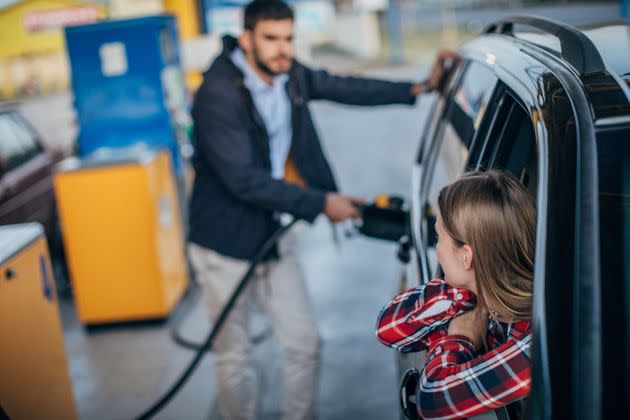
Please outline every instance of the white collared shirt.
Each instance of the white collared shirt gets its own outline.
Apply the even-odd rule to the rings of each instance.
[[[286,73],[275,76],[271,85],[267,84],[250,66],[241,48],[235,48],[230,57],[234,64],[243,72],[245,85],[250,91],[256,109],[262,118],[269,136],[269,144],[272,178],[277,179],[283,179],[286,161],[290,150],[292,138],[291,106],[286,87],[289,77]]]

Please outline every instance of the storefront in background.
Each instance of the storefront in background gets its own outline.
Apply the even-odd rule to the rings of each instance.
[[[102,19],[106,16],[105,7],[99,4],[70,0],[25,0],[12,3],[0,9],[0,98],[7,99],[22,96],[41,94],[67,88],[68,84],[68,67],[62,30],[63,26],[93,22]]]

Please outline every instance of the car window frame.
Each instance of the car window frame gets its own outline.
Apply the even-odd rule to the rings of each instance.
[[[416,206],[418,214],[413,216],[419,219],[418,228],[414,235],[416,257],[422,267],[420,284],[424,284],[436,275],[440,275],[440,268],[438,263],[436,266],[437,270],[431,271],[427,249],[428,244],[424,244],[423,226],[426,222],[426,215],[425,206],[436,167],[437,155],[441,149],[443,138],[441,134],[445,125],[446,115],[455,100],[454,96],[456,92],[472,63],[478,64],[489,70],[497,78],[488,97],[488,107],[484,112],[478,127],[473,136],[468,149],[468,156],[461,173],[462,174],[471,168],[470,159],[473,154],[473,149],[478,147],[479,138],[488,138],[483,132],[490,126],[489,121],[494,120],[493,112],[495,100],[501,81],[497,74],[480,60],[474,59],[464,59],[461,64],[456,75],[452,80],[437,122],[429,135],[433,140],[424,155],[421,164],[423,177],[420,181],[419,201]],[[419,158],[423,155],[419,153]]]

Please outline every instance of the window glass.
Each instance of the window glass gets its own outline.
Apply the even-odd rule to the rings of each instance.
[[[462,81],[454,96],[454,102],[470,121],[475,132],[478,128],[481,120],[487,107],[493,88],[498,80],[493,72],[486,66],[477,62],[471,62],[467,69]],[[468,145],[472,139],[472,137],[462,139]]]
[[[527,189],[534,200],[536,199],[538,166],[538,157],[536,147],[536,140],[532,121],[525,109],[512,98],[510,94],[506,94],[506,106],[510,108],[507,114],[506,122],[500,130],[497,143],[493,149],[491,167],[508,171],[518,178]]]
[[[429,159],[430,166],[428,170],[430,174],[422,207],[422,230],[423,242],[427,248],[427,257],[431,276],[435,273],[437,266],[437,261],[435,257],[435,249],[436,239],[434,227],[437,208],[437,196],[442,188],[455,180],[464,172],[469,153],[469,148],[475,133],[479,126],[497,82],[497,78],[488,67],[476,62],[470,62],[449,104],[438,129],[436,141],[437,147],[435,152]]]
[[[7,171],[17,167],[29,160],[41,152],[41,148],[37,141],[28,127],[21,121],[7,112],[6,114],[0,114],[0,169]]]

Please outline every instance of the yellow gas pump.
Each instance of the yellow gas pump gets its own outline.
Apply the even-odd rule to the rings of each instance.
[[[55,284],[52,272],[43,227],[36,223],[0,227],[0,334],[2,338],[0,367],[0,417],[14,419],[77,419],[76,415],[56,297]]]
[[[93,324],[152,319],[166,317],[183,293],[188,283],[188,272],[184,249],[184,241],[175,183],[172,175],[169,154],[163,151],[121,149],[83,159],[73,158],[62,163],[55,176],[55,189],[67,258],[79,319],[86,324]]]

